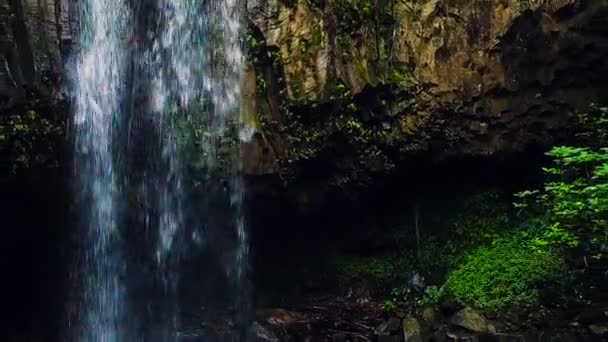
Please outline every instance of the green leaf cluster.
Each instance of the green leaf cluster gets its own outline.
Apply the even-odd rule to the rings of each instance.
[[[4,122],[0,123],[0,144],[1,149],[7,152],[10,165],[10,172],[15,175],[19,170],[23,170],[41,167],[44,168],[53,168],[59,166],[59,157],[60,147],[64,138],[64,127],[62,122],[55,121],[40,115],[34,110],[27,110],[24,114],[12,115]]]
[[[543,189],[523,191],[517,194],[518,202],[514,204],[524,213],[545,212],[545,230],[543,236],[536,241],[536,245],[540,247],[545,246],[576,247],[583,241],[591,253],[601,256],[601,246],[608,242],[608,107],[592,106],[588,112],[579,117],[583,128],[580,146],[555,146],[546,154],[553,159],[552,166],[543,168],[547,177]]]
[[[496,240],[493,245],[476,249],[467,256],[463,263],[450,272],[442,290],[444,294],[452,296],[459,302],[482,310],[495,312],[514,307],[526,307],[540,304],[540,290],[545,284],[559,282],[567,272],[567,267],[563,257],[556,250],[546,249],[538,250],[525,234],[516,233]]]

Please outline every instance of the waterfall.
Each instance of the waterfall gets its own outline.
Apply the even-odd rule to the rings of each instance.
[[[80,34],[82,52],[78,58],[75,71],[78,82],[74,95],[76,112],[74,121],[76,130],[75,145],[76,202],[79,206],[83,232],[83,254],[80,276],[82,280],[82,295],[79,316],[83,324],[74,335],[78,341],[119,341],[121,336],[127,337],[120,324],[128,312],[123,281],[122,253],[118,229],[117,202],[119,189],[112,143],[115,136],[116,118],[121,113],[120,104],[124,90],[124,79],[127,53],[123,35],[129,17],[124,0],[93,0],[82,6],[81,16],[84,20]]]
[[[75,204],[80,219],[82,251],[75,278],[79,280],[79,295],[70,318],[71,340],[87,342],[175,341],[190,336],[212,336],[202,321],[190,334],[182,316],[187,311],[203,320],[215,316],[213,311],[226,306],[232,331],[247,326],[248,303],[247,274],[249,247],[243,208],[244,185],[240,173],[239,140],[240,120],[241,22],[241,3],[236,0],[195,1],[191,0],[84,0],[80,5],[79,51],[73,67],[75,115]],[[241,339],[236,331],[229,340]]]

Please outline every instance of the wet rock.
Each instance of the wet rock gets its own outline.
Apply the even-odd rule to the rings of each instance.
[[[395,317],[391,317],[390,319],[380,324],[380,325],[376,327],[374,331],[375,335],[380,336],[388,336],[395,335],[399,334],[399,331],[401,327],[401,321],[400,319]]]
[[[403,333],[405,342],[422,342],[423,338],[422,336],[423,332],[422,327],[418,319],[412,316],[407,316],[403,321]]]
[[[488,333],[488,322],[485,317],[475,310],[467,307],[467,308],[461,310],[452,316],[451,321],[452,324],[466,329],[474,332],[481,333]]]
[[[593,324],[589,325],[589,329],[593,334],[600,335],[608,335],[608,321],[607,323],[599,324]]]
[[[421,310],[421,316],[423,320],[426,325],[431,326],[436,322],[436,313],[434,308],[429,306],[430,307],[426,307]]]
[[[473,334],[468,332],[459,331],[455,331],[449,330],[451,331],[447,331],[446,336],[448,341],[469,342],[475,342],[479,341],[478,337]]]
[[[248,341],[257,342],[279,342],[280,340],[276,335],[266,328],[257,322],[254,322],[250,329],[249,333],[249,337]]]
[[[608,74],[608,68],[601,62],[607,51],[605,28],[597,18],[603,15],[608,7],[606,2],[574,0],[536,1],[398,1],[390,8],[391,16],[380,21],[359,21],[353,26],[346,22],[350,12],[330,1],[286,1],[268,7],[265,0],[249,8],[249,19],[263,48],[259,53],[264,56],[276,56],[273,61],[258,57],[259,64],[247,75],[252,86],[259,77],[271,84],[282,83],[281,87],[270,86],[265,97],[250,91],[251,99],[259,102],[249,112],[262,114],[266,128],[258,143],[259,151],[244,163],[252,174],[275,174],[287,164],[297,169],[297,160],[312,161],[328,154],[334,166],[344,173],[357,166],[343,167],[349,161],[330,154],[337,150],[332,143],[339,128],[336,122],[331,122],[331,116],[344,112],[342,108],[335,113],[324,111],[322,122],[312,116],[303,129],[291,130],[288,124],[296,118],[281,113],[279,103],[306,113],[318,113],[318,106],[333,103],[330,107],[340,107],[335,97],[336,80],[340,80],[354,99],[365,99],[365,106],[357,106],[357,116],[378,118],[364,124],[366,128],[384,132],[369,142],[375,146],[394,149],[405,157],[414,152],[431,152],[429,143],[438,146],[435,157],[442,158],[459,155],[483,156],[524,151],[532,144],[548,145],[567,124],[571,114],[587,104],[586,96],[605,96],[607,90],[602,85]],[[314,144],[289,144],[291,135],[305,141],[304,132],[314,132]],[[390,171],[392,162],[381,166]],[[529,10],[521,10],[524,3]]]
[[[425,287],[425,278],[420,273],[416,272],[409,272],[407,275],[407,282],[408,288],[409,288],[414,291],[420,293],[424,291]]]

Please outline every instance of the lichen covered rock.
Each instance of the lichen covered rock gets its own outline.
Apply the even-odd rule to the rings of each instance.
[[[478,312],[470,308],[465,308],[453,315],[451,319],[452,324],[469,330],[473,332],[480,333],[488,333],[488,323],[486,319]]]

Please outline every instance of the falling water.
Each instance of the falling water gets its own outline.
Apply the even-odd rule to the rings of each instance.
[[[120,115],[120,102],[124,88],[124,80],[126,60],[126,49],[122,36],[129,17],[122,0],[93,0],[81,7],[82,24],[80,35],[82,52],[78,58],[75,71],[78,82],[75,92],[75,103],[76,151],[75,166],[78,179],[76,199],[80,206],[84,232],[84,252],[81,275],[83,291],[80,316],[82,323],[75,335],[79,341],[117,341],[127,333],[119,330],[119,323],[127,312],[124,285],[122,281],[123,264],[118,233],[117,200],[119,189],[116,173],[112,143],[116,128],[116,116]]]
[[[184,297],[182,273],[195,267],[200,268],[199,273],[212,273],[211,269],[221,269],[224,276],[201,278],[201,282],[228,282],[214,287],[227,289],[233,325],[245,325],[248,300],[246,285],[248,244],[242,207],[244,189],[240,169],[238,144],[241,53],[240,3],[236,0],[195,1],[191,0],[159,0],[155,1],[123,0],[84,0],[80,5],[80,48],[75,68],[75,172],[78,177],[76,196],[83,232],[83,255],[78,272],[82,289],[74,317],[73,340],[87,342],[175,341],[183,331],[181,301],[198,302],[186,296],[213,298],[216,293],[189,293]],[[205,200],[196,202],[193,189],[199,182]],[[222,215],[213,211],[222,201],[227,214]],[[225,196],[218,196],[219,182],[224,182]],[[207,284],[195,284],[188,288],[215,288]],[[205,206],[203,217],[193,208]]]

